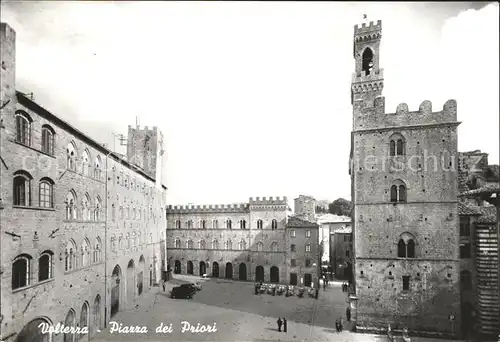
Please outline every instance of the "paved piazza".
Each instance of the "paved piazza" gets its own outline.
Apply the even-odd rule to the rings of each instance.
[[[168,283],[166,294],[155,288],[152,293],[145,294],[134,310],[119,312],[112,320],[125,326],[144,325],[148,327],[149,334],[129,334],[111,333],[109,324],[93,341],[271,341],[388,341],[384,336],[355,334],[345,330],[340,334],[335,331],[334,325],[335,319],[343,317],[345,322],[346,295],[341,291],[340,283],[333,284],[325,291],[321,290],[319,300],[307,297],[301,298],[295,297],[273,296],[268,294],[254,295],[254,284],[250,283],[212,279],[205,280],[195,277],[176,275],[176,279]],[[201,281],[204,289],[198,292],[193,299],[169,299],[168,290],[185,281]],[[216,322],[217,332],[207,333],[181,333],[181,321],[187,321],[194,325],[198,323],[210,325]],[[288,322],[288,333],[278,332],[276,323],[277,317],[286,317]],[[156,334],[155,330],[162,322],[166,325],[172,324],[173,332],[165,334]]]

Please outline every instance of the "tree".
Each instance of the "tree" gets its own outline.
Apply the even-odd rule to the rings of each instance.
[[[353,207],[352,202],[349,201],[343,198],[340,198],[336,200],[329,204],[329,212],[336,215],[346,216],[350,216]]]

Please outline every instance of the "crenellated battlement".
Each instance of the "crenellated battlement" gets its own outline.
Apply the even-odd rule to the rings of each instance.
[[[381,20],[377,20],[377,22],[370,21],[368,24],[363,22],[361,26],[357,25],[354,26],[354,35],[355,39],[360,37],[358,36],[365,36],[371,33],[374,34],[380,34],[380,33],[382,29],[382,22]]]
[[[249,201],[250,205],[286,205],[287,203],[287,197],[285,196],[282,198],[278,197],[272,198],[274,197],[268,197],[270,198],[263,197],[262,199],[259,197],[255,197],[257,198],[250,197]]]
[[[371,103],[367,103],[362,99],[356,99],[353,104],[354,114],[356,118],[356,129],[369,129],[373,128],[412,125],[439,124],[456,122],[457,118],[457,104],[456,100],[450,99],[444,104],[441,111],[433,112],[431,101],[427,100],[423,101],[420,105],[418,111],[409,111],[409,107],[405,102],[398,105],[394,113],[385,113],[385,97],[379,96]]]
[[[248,210],[250,204],[244,203],[240,203],[238,204],[232,204],[210,205],[169,205],[167,208],[167,214],[178,213],[201,213],[224,212],[242,212]]]
[[[142,130],[139,125],[136,125],[136,128],[132,127],[132,125],[128,125],[128,131],[141,132],[149,132],[154,134],[158,132],[158,130],[157,126],[153,126],[150,130],[148,126],[144,126],[144,127]]]

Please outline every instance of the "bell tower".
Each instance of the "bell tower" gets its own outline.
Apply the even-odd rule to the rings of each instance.
[[[355,71],[352,77],[351,96],[351,102],[353,105],[358,100],[363,100],[363,108],[370,108],[374,107],[374,99],[382,95],[383,85],[383,69],[380,68],[380,46],[382,34],[382,23],[379,19],[376,23],[372,22],[362,24],[361,27],[355,25],[354,30],[353,53],[355,61]]]

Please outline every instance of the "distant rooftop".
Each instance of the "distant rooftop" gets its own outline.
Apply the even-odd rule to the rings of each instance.
[[[333,223],[347,222],[351,222],[351,218],[347,216],[343,216],[332,214],[324,214],[322,215],[318,215],[317,218],[318,224]]]

